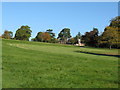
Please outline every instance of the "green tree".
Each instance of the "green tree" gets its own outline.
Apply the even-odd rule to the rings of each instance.
[[[117,16],[111,20],[109,21],[111,21],[109,26],[112,27],[120,28],[120,16]]]
[[[53,39],[55,36],[55,32],[54,34],[52,29],[48,29],[48,30],[45,31],[50,34]]]
[[[11,39],[13,35],[13,32],[7,30],[6,29],[2,35],[2,38],[9,39]]]
[[[31,41],[37,41],[36,38],[32,38]]]
[[[77,35],[76,36],[75,38],[74,36],[75,42],[76,43],[78,43],[79,39],[82,39],[81,34],[79,31]]]
[[[34,40],[38,41],[43,42],[43,38],[41,38],[43,32],[38,32],[37,35]]]
[[[120,33],[120,16],[116,16],[118,17],[113,18],[110,23],[110,25],[105,28],[103,34],[101,36],[100,41],[99,41],[101,46],[105,47],[109,47],[111,49],[113,47],[120,48],[120,37],[119,39]]]
[[[76,36],[77,39],[81,39],[81,33],[79,31],[78,34]]]
[[[96,47],[98,46],[98,33],[99,33],[97,28],[93,28],[93,30],[89,32],[86,32],[85,35],[82,36],[84,43],[89,46]]]
[[[111,50],[112,46],[116,47],[120,47],[118,46],[120,43],[120,39],[119,38],[120,32],[118,32],[118,28],[116,27],[107,26],[104,31],[102,35],[101,36],[100,44],[103,44],[105,48],[106,46],[109,47]]]
[[[75,44],[76,42],[75,37],[71,38],[70,38],[69,42],[71,43],[69,44]]]
[[[58,35],[58,39],[60,40],[60,43],[62,43],[66,44],[70,38],[71,37],[70,33],[70,29],[69,28],[65,28],[63,29],[62,29]]]
[[[32,31],[31,31],[29,26],[25,25],[27,26],[22,26],[17,30],[14,38],[17,40],[28,40],[29,42],[29,39],[31,36]]]

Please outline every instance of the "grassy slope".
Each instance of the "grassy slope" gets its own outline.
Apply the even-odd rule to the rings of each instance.
[[[118,69],[118,58],[116,57],[108,56],[104,56],[88,54],[76,52],[77,51],[85,51],[101,53],[106,53],[104,52],[117,54],[117,50],[102,49],[88,48],[81,48],[73,46],[62,45],[56,44],[41,43],[35,42],[20,41],[10,40],[3,40],[3,47],[2,45],[3,51],[3,88],[54,88],[59,88],[57,87],[64,88],[105,88],[107,87],[112,88],[116,88],[117,86],[118,75],[117,77]]]

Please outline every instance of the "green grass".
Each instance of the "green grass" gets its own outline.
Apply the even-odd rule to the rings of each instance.
[[[117,88],[118,86],[117,81],[118,83],[118,58],[113,56],[96,55],[83,53],[77,51],[80,51],[96,53],[114,55],[118,55],[118,50],[116,49],[108,50],[110,49],[82,48],[68,45],[52,44],[48,43],[32,42],[25,41],[9,40],[3,40],[2,43],[2,49],[3,47],[2,56],[2,61],[3,69],[2,67],[3,73],[2,72],[3,77],[2,84],[3,84],[3,88]]]

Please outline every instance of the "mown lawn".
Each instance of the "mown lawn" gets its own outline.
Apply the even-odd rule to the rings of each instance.
[[[119,54],[117,49],[108,50],[110,49],[87,48],[82,48],[74,46],[66,45],[53,44],[36,42],[19,41],[15,40],[2,40],[2,66],[2,71],[3,81],[2,79],[3,88],[117,88],[118,86],[118,57],[114,56]],[[110,56],[105,56],[107,55],[112,55]]]

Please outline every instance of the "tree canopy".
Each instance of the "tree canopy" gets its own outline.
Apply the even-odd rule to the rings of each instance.
[[[54,34],[52,29],[48,29],[48,30],[45,31],[50,34],[51,38],[54,38],[55,36],[55,32]]]
[[[17,40],[29,40],[29,39],[31,36],[32,30],[30,30],[30,27],[26,25],[27,26],[22,26],[17,30],[14,38]]]
[[[62,29],[58,35],[58,40],[59,38],[60,42],[66,44],[69,38],[70,39],[71,38],[70,29],[69,28],[66,28]]]
[[[50,34],[47,32],[38,32],[38,33],[35,39],[36,41],[45,42],[49,42],[51,38]]]
[[[85,44],[89,46],[93,46],[91,47],[97,46],[98,41],[97,43],[98,33],[99,33],[97,28],[93,28],[93,30],[89,32],[86,32],[85,35],[82,36],[83,39]]]
[[[7,30],[6,29],[2,35],[2,38],[9,39],[11,39],[13,35],[13,32]]]
[[[101,39],[100,43],[104,46],[109,47],[111,50],[111,47],[120,47],[120,37],[119,39],[120,33],[120,16],[113,18],[110,23],[110,25],[105,28],[103,33],[102,34],[100,39]]]

